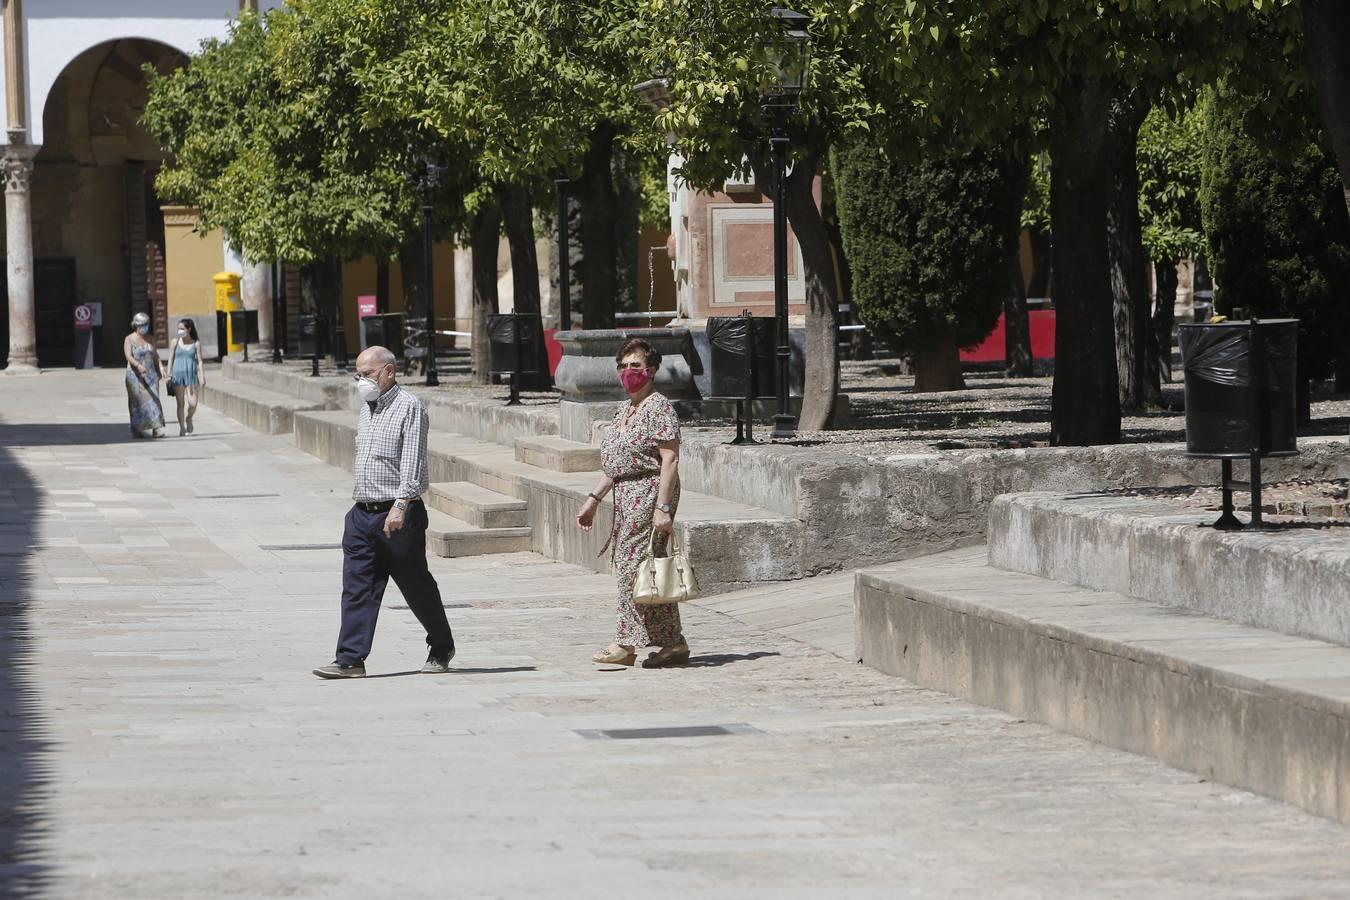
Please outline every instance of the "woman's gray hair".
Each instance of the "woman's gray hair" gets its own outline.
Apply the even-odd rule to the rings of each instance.
[[[150,324],[150,318],[145,312],[137,312],[132,318],[131,323],[133,328],[137,328],[142,325],[146,325]]]

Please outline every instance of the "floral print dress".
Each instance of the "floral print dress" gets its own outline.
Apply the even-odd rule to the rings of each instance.
[[[147,436],[164,427],[164,416],[158,392],[159,374],[159,363],[157,351],[153,347],[133,342],[131,350],[134,359],[145,368],[145,375],[140,374],[128,364],[125,379],[131,432],[134,437]]]
[[[651,393],[624,425],[624,417],[631,404],[620,406],[602,446],[601,461],[603,473],[613,479],[614,524],[611,536],[613,566],[618,585],[618,613],[617,644],[634,647],[675,645],[683,639],[678,604],[637,605],[632,597],[638,566],[647,553],[659,488],[661,467],[658,443],[678,440],[680,436],[678,417],[670,401],[659,393]],[[680,491],[676,478],[669,501],[673,515],[678,506]],[[657,535],[656,555],[664,553],[668,539],[666,535]]]

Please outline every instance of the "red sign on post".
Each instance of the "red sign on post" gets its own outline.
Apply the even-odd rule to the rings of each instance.
[[[358,318],[363,319],[367,317],[376,315],[378,311],[377,301],[377,297],[373,295],[357,295]]]
[[[94,324],[93,320],[94,318],[93,311],[89,304],[81,304],[74,307],[74,326],[77,331],[85,331],[92,330]]]

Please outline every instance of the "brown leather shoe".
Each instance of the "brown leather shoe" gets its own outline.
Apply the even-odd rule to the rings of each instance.
[[[686,665],[690,658],[690,651],[686,641],[682,639],[676,644],[665,646],[650,654],[641,664],[643,668],[655,668],[681,666]]]

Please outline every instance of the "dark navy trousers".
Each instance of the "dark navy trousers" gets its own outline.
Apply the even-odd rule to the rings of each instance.
[[[378,615],[388,580],[392,577],[414,614],[427,632],[427,642],[432,652],[446,653],[455,646],[437,583],[427,568],[426,547],[427,512],[421,501],[409,504],[403,528],[386,537],[382,532],[387,512],[369,512],[356,505],[347,513],[342,544],[344,555],[341,625],[335,661],[345,666],[364,662],[371,649]]]

